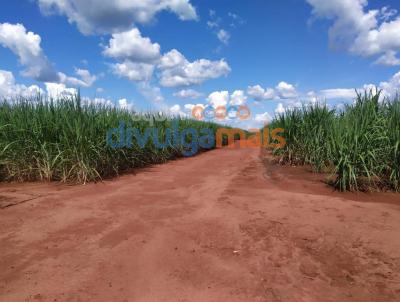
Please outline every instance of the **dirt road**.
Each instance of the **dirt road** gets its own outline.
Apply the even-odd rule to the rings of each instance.
[[[190,301],[285,301],[400,301],[400,197],[393,194],[381,194],[372,196],[336,193],[319,181],[320,177],[296,168],[265,165],[259,150],[252,149],[236,150],[216,150],[198,156],[148,168],[115,180],[83,186],[71,186],[48,184],[0,185],[0,200],[5,208],[0,210],[0,301],[105,301],[109,302]]]

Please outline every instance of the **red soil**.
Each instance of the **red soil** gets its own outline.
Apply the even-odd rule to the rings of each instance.
[[[400,301],[400,196],[395,194],[341,194],[324,185],[320,176],[309,173],[302,168],[281,167],[270,164],[264,165],[257,149],[211,151],[193,158],[180,160],[142,170],[135,175],[127,175],[115,180],[83,186],[71,186],[51,184],[0,184],[0,205],[5,206],[0,211],[0,301],[119,301],[217,301],[336,301]]]

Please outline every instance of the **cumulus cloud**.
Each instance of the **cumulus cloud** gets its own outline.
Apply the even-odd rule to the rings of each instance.
[[[272,119],[271,115],[267,112],[260,114],[256,114],[254,120],[259,123],[266,124],[270,123],[272,120]]]
[[[156,61],[160,56],[160,45],[157,43],[152,43],[150,39],[146,37],[143,37],[137,28],[134,28],[128,31],[113,34],[108,46],[104,49],[103,54],[116,59],[127,60],[138,62],[148,63]]]
[[[41,95],[48,94],[46,95],[52,98],[55,98],[59,96],[69,96],[77,94],[77,89],[68,87],[63,83],[58,83],[46,82],[45,85],[46,90],[45,91],[37,85],[25,86],[27,85],[17,84],[15,81],[14,75],[10,71],[0,70],[0,96],[8,98],[9,97],[19,97],[21,96],[26,97],[35,96],[40,93]]]
[[[28,97],[33,95],[37,95],[39,93],[43,93],[42,89],[36,85],[27,86],[19,84],[16,84],[15,79],[11,71],[0,70],[0,97],[4,98],[15,97],[23,96],[24,97]]]
[[[178,104],[176,104],[172,106],[169,109],[169,110],[172,115],[178,115],[184,117],[184,116],[188,116],[188,114],[181,110],[181,106]]]
[[[0,70],[0,97],[9,100],[13,98],[25,97],[27,98],[36,96],[40,94],[45,97],[56,100],[60,97],[69,97],[77,94],[78,93],[77,89],[68,87],[62,83],[45,83],[45,90],[36,85],[27,86],[21,84],[17,84],[11,71]],[[115,106],[114,102],[108,99],[102,98],[91,98],[83,96],[81,98],[82,104],[87,105],[91,105],[113,107]],[[128,101],[127,99],[120,99],[117,103],[120,108],[129,110],[133,109],[133,103]]]
[[[189,62],[178,50],[174,49],[161,56],[160,51],[160,44],[152,42],[149,38],[143,37],[136,27],[130,30],[113,34],[108,44],[104,49],[103,54],[120,61],[111,65],[112,72],[121,77],[125,77],[132,81],[137,83],[139,92],[148,100],[160,108],[166,108],[160,88],[150,84],[155,70],[160,72],[156,74],[159,81],[160,85],[166,87],[176,87],[200,84],[209,79],[217,78],[230,72],[230,67],[224,60],[216,61],[201,59]],[[185,98],[198,98],[203,96],[195,90],[187,89],[175,93],[174,96]]]
[[[160,71],[159,75],[160,85],[166,87],[172,87],[187,86],[196,84],[200,84],[209,79],[213,79],[228,74],[231,69],[225,60],[213,61],[205,59],[201,59],[190,62],[178,50],[174,49],[160,56],[160,45],[156,43],[152,43],[150,39],[142,37],[138,29],[135,28],[128,31],[112,35],[108,45],[102,53],[106,56],[111,57],[122,62],[111,65],[113,72],[118,75],[125,77],[132,81],[137,82],[150,81],[156,68]]]
[[[181,98],[192,99],[197,99],[203,96],[203,94],[195,90],[191,89],[184,89],[174,93],[173,96]]]
[[[25,76],[33,78],[39,81],[58,81],[58,75],[53,66],[45,55],[40,45],[41,43],[41,37],[33,32],[28,32],[22,24],[16,24],[4,23],[0,25],[0,45],[10,49],[14,54],[18,56],[20,64],[27,68],[21,73]]]
[[[378,55],[381,57],[375,63],[387,65],[398,65],[399,63],[395,56],[400,49],[400,17],[393,18],[397,15],[397,11],[393,10],[388,7],[384,7],[380,10],[365,10],[368,4],[367,0],[355,0],[351,1],[345,0],[334,0],[330,1],[320,0],[306,0],[313,8],[312,14],[316,17],[331,20],[333,23],[329,30],[329,38],[331,47],[338,49],[345,49],[354,54],[368,57]]]
[[[95,82],[97,78],[95,75],[91,75],[89,71],[85,69],[75,69],[75,73],[78,77],[70,77],[61,72],[57,72],[54,68],[53,64],[48,60],[41,47],[41,37],[33,32],[27,31],[25,27],[21,24],[16,24],[4,23],[0,25],[0,45],[10,49],[19,59],[20,64],[27,68],[22,73],[23,76],[29,77],[42,82],[47,82],[62,83],[69,85],[84,87],[89,87]]]
[[[391,98],[396,97],[394,96],[399,95],[400,91],[400,72],[398,72],[392,76],[388,81],[381,82],[379,85],[379,88],[382,89],[383,96],[385,96]]]
[[[150,39],[146,37],[143,37],[137,28],[132,29],[124,32],[113,34],[108,45],[104,48],[103,55],[113,58],[122,62],[112,64],[111,67],[113,73],[121,77],[125,77],[134,82],[150,81],[153,75],[156,63],[160,58],[160,45],[156,43],[152,43]]]
[[[227,62],[223,59],[216,61],[212,61],[205,59],[201,59],[191,62],[188,61],[180,52],[175,49],[173,49],[162,57],[159,67],[162,70],[161,75],[160,84],[165,87],[172,87],[187,86],[196,84],[200,84],[207,80],[217,78],[228,74],[231,70]]]
[[[247,96],[243,90],[236,90],[231,94],[229,94],[229,91],[215,91],[209,94],[207,98],[208,103],[215,108],[220,107],[218,106],[236,105],[244,105],[246,102],[248,97]]]
[[[292,84],[287,83],[283,81],[276,86],[276,90],[280,98],[285,99],[295,98],[299,95],[298,94],[295,88]]]
[[[67,85],[60,83],[45,83],[47,93],[48,97],[53,98],[62,97],[66,97],[76,95],[78,91],[74,88],[69,88],[65,86]]]
[[[292,100],[286,101],[283,103],[278,103],[274,111],[275,113],[275,115],[279,115],[283,114],[288,111],[290,111],[301,108],[304,106],[314,106],[320,103],[316,102],[315,102],[313,98],[309,99],[308,98],[307,102],[303,102],[296,100]]]
[[[215,108],[222,106],[226,106],[228,104],[229,100],[229,92],[227,91],[216,91],[214,92],[213,92],[208,96],[207,101]]]
[[[172,105],[174,106],[170,107],[170,111],[173,113],[178,113],[182,110],[181,109],[180,105],[176,104],[177,105]]]
[[[292,99],[298,97],[298,93],[293,85],[283,81],[282,81],[274,88],[276,89],[270,88],[263,88],[259,85],[251,86],[248,87],[247,92],[248,95],[257,101],[269,100],[276,99]]]
[[[261,101],[265,100],[274,99],[275,97],[275,93],[274,89],[270,88],[265,88],[267,89],[262,88],[260,85],[256,85],[254,86],[249,86],[247,90],[247,94],[251,97],[257,101]]]
[[[119,99],[118,102],[119,107],[124,110],[132,110],[133,108],[133,103],[128,101],[126,98],[121,98],[123,99]]]
[[[95,81],[97,80],[97,76],[91,74],[88,70],[76,68],[75,71],[75,75],[76,73],[77,77],[71,77],[64,74],[65,73],[58,72],[58,77],[59,77],[58,81],[67,85],[71,85],[77,87],[88,87],[92,86]]]
[[[231,95],[230,104],[233,105],[242,105],[246,103],[247,97],[245,94],[246,93],[242,90],[235,90]]]
[[[218,39],[224,44],[227,45],[229,42],[230,37],[230,33],[223,29],[220,29],[217,34]]]
[[[313,92],[308,95],[316,98],[320,98],[328,100],[330,99],[334,99],[353,100],[357,95],[356,91],[362,92],[366,90],[367,91],[373,91],[373,92],[377,89],[382,91],[382,97],[387,97],[392,98],[399,94],[400,90],[400,72],[396,72],[388,81],[383,81],[376,85],[372,84],[365,84],[355,89],[353,88],[340,88],[326,89],[322,90],[317,93]]]
[[[145,63],[140,63],[132,62],[127,60],[122,63],[117,63],[112,65],[112,69],[113,73],[121,77],[125,77],[132,81],[136,82],[145,81],[149,81],[153,74],[154,69],[154,65]]]
[[[400,65],[400,59],[396,57],[396,52],[394,51],[387,51],[387,52],[378,58],[374,63],[378,65],[391,66],[393,66]]]
[[[162,11],[169,11],[178,15],[179,19],[184,20],[196,20],[198,17],[195,9],[188,0],[135,0],[113,1],[83,0],[38,0],[38,2],[41,12],[47,15],[52,14],[56,14],[65,15],[70,23],[75,23],[80,31],[84,34],[95,34],[112,33],[125,30],[129,28],[134,24],[139,23],[143,24],[151,22],[154,18],[156,14]]]
[[[187,60],[178,50],[174,49],[167,53],[162,56],[158,67],[162,70],[172,69],[186,64],[187,63],[189,62]]]
[[[285,113],[285,109],[282,103],[278,103],[277,108],[276,106],[275,113],[278,115],[283,114]]]

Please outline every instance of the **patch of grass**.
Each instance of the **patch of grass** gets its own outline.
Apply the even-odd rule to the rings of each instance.
[[[398,97],[391,100],[386,99],[380,102],[380,92],[367,91],[358,94],[354,104],[346,106],[344,110],[339,112],[329,108],[322,103],[315,106],[304,106],[300,109],[294,109],[276,117],[270,126],[284,128],[285,130],[284,136],[287,142],[286,146],[282,149],[274,151],[276,155],[281,157],[281,161],[293,164],[309,164],[318,172],[324,170],[331,171],[334,176],[333,186],[342,191],[348,190],[352,191],[388,188],[396,191],[400,191],[400,101]]]
[[[106,177],[115,176],[125,171],[151,164],[164,162],[171,159],[182,156],[182,148],[169,145],[161,149],[156,148],[151,139],[142,149],[135,141],[132,146],[115,149],[109,146],[106,141],[107,130],[118,127],[120,121],[143,132],[149,125],[149,119],[153,119],[153,127],[158,127],[161,141],[167,128],[171,128],[173,123],[181,130],[189,127],[198,130],[205,128],[213,129],[214,134],[220,125],[182,118],[162,119],[156,114],[141,115],[117,108],[83,103],[79,95],[71,97],[61,97],[50,101],[39,96],[27,99],[23,98],[0,101],[0,180],[27,181],[41,180],[83,183],[99,180]]]

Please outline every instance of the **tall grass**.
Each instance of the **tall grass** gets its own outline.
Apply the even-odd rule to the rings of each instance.
[[[398,191],[400,190],[400,101],[398,97],[391,100],[386,99],[381,101],[381,92],[366,91],[358,94],[354,104],[346,106],[343,111],[337,111],[329,108],[324,104],[319,104],[289,111],[276,117],[271,126],[284,128],[287,145],[282,149],[276,151],[276,155],[280,156],[282,161],[294,164],[309,164],[317,171],[330,171],[334,176],[333,185],[340,190],[364,190],[388,188]]]
[[[161,149],[156,149],[151,139],[142,149],[137,143],[133,143],[131,147],[113,148],[106,143],[106,136],[107,130],[117,127],[121,121],[142,131],[149,126],[149,119],[153,121],[153,126],[158,128],[160,140],[162,140],[166,129],[171,127],[173,123],[177,124],[180,130],[190,127],[195,129],[210,128],[215,132],[219,126],[215,124],[187,119],[175,118],[162,120],[155,114],[140,115],[112,107],[108,107],[97,105],[83,104],[79,95],[71,97],[65,97],[50,101],[39,96],[27,99],[7,100],[0,101],[0,180],[30,181],[35,180],[55,180],[59,181],[83,183],[117,175],[124,171],[154,163],[161,163],[173,158],[182,156],[182,147],[167,146]]]

